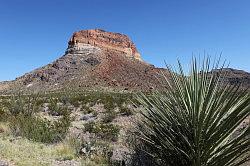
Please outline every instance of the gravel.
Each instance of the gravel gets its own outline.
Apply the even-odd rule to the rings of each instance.
[[[9,166],[9,164],[7,162],[0,160],[0,166]]]

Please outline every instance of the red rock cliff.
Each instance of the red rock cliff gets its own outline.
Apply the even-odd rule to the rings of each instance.
[[[93,29],[95,30],[85,30],[79,31],[74,33],[69,42],[69,48],[76,47],[80,49],[82,46],[88,44],[106,50],[110,50],[110,49],[122,52],[126,54],[129,57],[141,60],[141,57],[134,44],[129,38],[128,36],[118,33],[107,32],[103,30],[97,29]]]

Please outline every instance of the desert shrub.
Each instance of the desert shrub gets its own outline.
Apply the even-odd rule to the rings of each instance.
[[[83,166],[84,165],[112,165],[111,162],[112,150],[113,150],[109,142],[101,141],[95,140],[97,139],[93,139],[89,142],[87,142],[83,141],[81,145],[81,149],[79,152],[79,157],[81,157]]]
[[[133,113],[131,109],[127,107],[123,106],[120,108],[120,113],[123,115],[128,116],[133,115]]]
[[[90,113],[94,112],[94,110],[88,106],[86,105],[82,105],[81,110],[83,112],[86,114],[90,114]]]
[[[117,107],[122,107],[123,104],[127,102],[132,98],[132,94],[120,93],[111,92],[107,92],[105,93],[96,93],[92,98],[96,103],[100,103],[103,104],[105,109],[108,110],[112,110]]]
[[[73,98],[75,99],[70,100],[70,103],[75,107],[79,107],[80,106],[80,102],[77,98]]]
[[[77,157],[82,159],[83,164],[89,163],[102,164],[107,164],[111,156],[107,156],[109,155],[111,151],[111,147],[109,143],[107,142],[102,141],[98,141],[94,138],[89,141],[85,141],[85,140],[78,137],[70,136],[57,146],[57,152],[61,158],[58,159],[63,160],[70,160]]]
[[[7,115],[7,114],[3,107],[0,106],[0,122],[2,122],[6,121]]]
[[[95,110],[92,112],[94,117],[97,117],[98,116],[98,112]]]
[[[245,155],[249,148],[250,142],[246,136],[250,134],[249,126],[240,134],[234,138],[231,137],[236,129],[244,119],[250,115],[250,95],[245,91],[240,90],[239,85],[232,86],[223,81],[224,76],[221,71],[223,69],[217,69],[217,64],[214,71],[210,69],[209,59],[204,61],[200,69],[195,59],[193,62],[189,76],[185,75],[180,64],[178,71],[173,71],[169,68],[170,79],[166,80],[167,91],[163,92],[154,92],[150,97],[140,93],[138,100],[143,107],[142,116],[142,120],[139,124],[139,135],[147,153],[154,157],[158,165],[179,166],[226,166],[240,165],[249,159],[249,155]]]
[[[63,105],[59,105],[57,100],[50,100],[50,102],[48,106],[49,110],[49,114],[53,116],[68,116],[69,112],[70,111],[66,108],[67,107]]]
[[[111,122],[116,118],[117,114],[116,112],[112,110],[108,110],[105,114],[102,120],[104,123],[110,123]]]
[[[109,124],[98,123],[92,122],[88,122],[90,123],[85,124],[85,131],[87,131],[91,133],[95,133],[96,135],[102,139],[114,141],[117,141],[119,134],[120,129],[119,126],[113,124],[107,123]]]
[[[0,134],[5,132],[4,128],[1,126],[0,127]]]
[[[81,139],[76,137],[69,136],[68,138],[67,136],[66,143],[72,150],[73,148],[74,154],[74,155],[78,157],[82,154],[80,154],[84,143],[84,140]]]
[[[38,94],[30,95],[25,95],[27,96],[20,94],[16,94],[18,95],[12,95],[8,102],[8,104],[6,106],[10,114],[15,116],[19,114],[31,115],[36,112],[37,112],[40,105],[39,99],[38,101],[39,96]]]
[[[70,101],[69,96],[63,95],[59,98],[59,101],[65,105],[69,103],[70,103]]]
[[[102,104],[104,104],[104,108],[107,110],[113,110],[117,105],[114,101],[112,96],[107,96],[106,98],[101,100]]]
[[[36,107],[41,107],[45,102],[46,104],[46,98],[42,97],[43,96],[38,96],[36,100]]]
[[[13,115],[19,115],[17,114],[22,113],[26,112],[25,106],[25,102],[24,97],[23,97],[20,95],[16,96],[12,96],[7,106],[10,114]]]
[[[94,105],[99,103],[104,105],[105,109],[110,110],[112,110],[117,107],[123,107],[121,106],[125,103],[130,103],[130,100],[134,98],[132,98],[133,94],[129,93],[108,92],[94,91],[75,91],[71,90],[73,91],[60,92],[47,94],[47,96],[45,97],[51,98],[58,99],[58,102],[65,103],[63,104],[69,103],[75,106],[75,107],[79,107],[81,105],[87,105],[90,107],[94,106]]]
[[[86,146],[87,148],[87,143],[82,139],[76,136],[67,136],[61,143],[57,144],[56,149],[58,156],[60,156],[59,160],[73,160],[71,159],[82,157],[87,155],[90,154],[90,150],[85,150],[86,152],[87,153],[83,155],[83,150]]]
[[[84,127],[85,131],[87,131],[91,133],[95,132],[94,131],[94,127],[96,124],[96,123],[92,121],[90,122],[85,124]]]
[[[62,116],[59,120],[55,121],[51,121],[35,116],[41,103],[37,102],[38,96],[36,95],[31,95],[27,96],[21,95],[14,95],[11,99],[7,108],[9,112],[7,119],[11,130],[14,135],[24,137],[34,141],[47,143],[51,143],[56,142],[64,138],[69,127],[71,119],[67,110],[59,108],[54,104],[50,106],[51,111],[58,112]]]
[[[121,108],[122,106],[123,108],[123,104],[126,103],[130,102],[130,100],[132,97],[132,95],[130,94],[114,93],[108,93],[110,94],[103,95],[101,99],[101,101],[104,105],[104,108],[108,110],[112,110],[117,107]]]
[[[10,129],[15,136],[21,136],[33,141],[47,143],[52,143],[57,142],[63,139],[65,136],[68,130],[70,123],[69,117],[64,117],[60,119],[57,121],[52,122],[48,120],[33,116],[29,116],[22,114],[18,114],[20,115],[10,117],[9,122]]]

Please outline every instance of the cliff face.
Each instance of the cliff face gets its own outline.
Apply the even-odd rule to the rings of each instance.
[[[128,36],[118,33],[113,33],[98,29],[94,29],[96,30],[84,30],[77,32],[75,32],[68,43],[68,48],[65,54],[70,53],[81,53],[81,51],[86,45],[87,44],[100,48],[107,51],[112,50],[114,50],[118,52],[123,53],[128,57],[133,58],[140,60],[141,60],[141,57],[137,50],[135,45],[134,44],[129,38]]]

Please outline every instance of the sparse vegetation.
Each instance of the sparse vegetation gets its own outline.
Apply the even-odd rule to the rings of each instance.
[[[58,100],[56,100],[50,99],[49,106],[48,105],[49,110],[49,114],[53,116],[62,116],[66,117],[69,116],[69,110],[67,110],[66,106],[62,105],[59,105]]]
[[[133,113],[131,109],[124,106],[123,105],[120,109],[120,113],[123,115],[128,116],[133,115]]]
[[[102,139],[110,140],[115,141],[117,140],[120,129],[118,126],[112,124],[98,123],[90,122],[85,125],[85,130],[91,133],[95,133],[96,135]]]
[[[110,165],[110,158],[112,155],[112,146],[113,142],[117,141],[120,129],[116,124],[113,124],[114,119],[118,116],[123,116],[119,111],[130,99],[133,94],[126,94],[93,92],[59,92],[55,93],[51,93],[35,95],[20,94],[0,97],[0,143],[6,144],[0,148],[4,154],[0,156],[9,160],[11,160],[18,165],[33,165],[35,162],[38,165],[51,165],[52,162],[61,161],[79,161],[84,165]],[[71,121],[75,119],[75,116],[70,116],[76,111],[82,115],[91,114],[94,118],[92,119],[102,118],[97,121],[88,122],[83,127],[85,126],[85,130],[94,135],[93,141],[87,143],[84,139],[77,137],[70,137],[68,130],[71,124]],[[20,151],[16,151],[12,154],[8,151],[11,151],[11,143],[15,147],[15,143],[22,143],[23,145],[19,147]],[[30,156],[26,154],[15,156],[22,151],[22,147],[25,153],[29,151],[35,154]],[[102,108],[104,112],[98,112],[94,107],[96,104]],[[36,148],[29,150],[34,145],[35,146],[39,145],[42,149]],[[41,153],[45,154],[44,158],[35,156]],[[28,159],[30,158],[37,157],[33,159]]]
[[[60,119],[57,121],[51,122],[48,120],[33,116],[26,116],[22,114],[19,115],[10,117],[9,123],[10,129],[15,136],[21,136],[26,138],[37,142],[50,143],[58,142],[64,138],[67,132],[68,128],[70,124],[70,121],[67,116]]]
[[[6,107],[8,111],[11,115],[15,116],[19,114],[21,114],[25,115],[30,116],[35,113],[38,112],[38,109],[40,102],[38,102],[39,94],[29,95],[25,95],[27,96],[20,94],[16,94],[18,95],[12,95],[7,101],[4,106]]]
[[[6,121],[7,116],[5,110],[4,112],[3,106],[0,106],[0,122],[5,121]]]
[[[94,112],[94,110],[88,106],[86,105],[82,105],[81,111],[85,113],[86,114],[88,114]]]
[[[36,115],[39,109],[38,110],[39,105],[37,104],[37,100],[38,96],[25,96],[19,95],[17,96],[12,96],[6,108],[8,112],[7,118],[8,124],[13,135],[17,136],[21,136],[34,141],[48,143],[58,142],[64,138],[67,132],[68,128],[70,124],[70,119],[69,114],[65,109],[64,111],[56,106],[51,107],[51,111],[60,113],[62,117],[56,121],[50,121]]]
[[[112,110],[111,112],[110,110],[106,112],[104,117],[103,120],[104,123],[109,123],[113,121],[117,116],[117,113],[116,112]]]
[[[154,140],[157,147],[151,145],[152,140],[144,137],[144,141],[140,140],[136,143],[134,163],[138,165],[139,161],[143,161],[143,164],[154,165],[160,164],[163,165],[167,163],[167,158],[163,155],[173,153],[169,149],[167,154],[161,147],[161,142],[165,141],[162,137],[164,129],[169,129],[160,123],[166,115],[166,108],[156,113],[152,111],[159,110],[165,106],[165,101],[168,101],[170,93],[165,92],[161,93],[150,93],[141,96],[140,100],[134,100],[133,93],[95,92],[82,92],[68,91],[66,92],[54,92],[45,94],[33,95],[21,94],[10,96],[4,96],[0,97],[0,143],[4,144],[0,148],[5,154],[0,154],[1,157],[14,161],[18,165],[31,165],[35,163],[38,165],[50,165],[54,162],[60,162],[77,161],[84,165],[121,165],[125,161],[110,161],[113,154],[113,145],[122,143],[127,145],[130,141],[126,142],[120,142],[124,140],[124,130],[119,123],[124,123],[119,119],[130,119],[126,116],[132,116],[138,112],[132,108],[138,106],[146,109],[144,116],[146,117],[145,122],[139,125],[140,131],[143,131],[144,136],[150,136]],[[78,123],[75,129],[82,131],[79,135],[70,135],[68,129],[73,127],[74,122]],[[189,132],[188,128],[181,130],[181,126],[176,126],[174,122],[169,126],[173,129],[180,129],[179,132]],[[171,161],[181,161],[176,150],[174,156],[168,156]],[[176,143],[183,143],[177,133],[172,141]],[[154,127],[155,131],[159,126],[164,128],[156,132],[151,133],[152,131],[150,127]],[[89,133],[86,135],[92,139],[84,140],[85,136],[81,136],[82,133]],[[11,155],[12,145],[20,149],[15,151]],[[157,116],[157,120],[153,121],[148,113],[151,115]],[[23,154],[19,156],[14,156],[22,152],[21,148],[25,148]],[[172,96],[179,94],[176,90],[172,92]],[[36,155],[44,153],[44,157],[38,157]],[[192,79],[184,76],[182,79]],[[28,155],[28,151],[35,154]],[[160,102],[162,107],[157,107]],[[180,107],[173,107],[175,110]],[[146,152],[153,152],[151,155]],[[177,115],[173,113],[173,114],[177,119]],[[36,148],[31,149],[32,145]],[[146,107],[144,101],[148,104]],[[187,147],[184,143],[179,146],[185,145]]]

